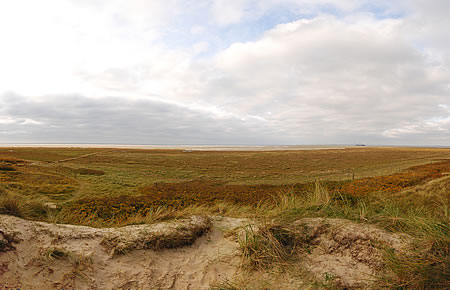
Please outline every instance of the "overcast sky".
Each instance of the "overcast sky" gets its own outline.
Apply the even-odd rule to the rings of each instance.
[[[340,144],[450,145],[450,0],[66,0],[15,0],[0,2],[0,143],[92,143],[147,144]]]

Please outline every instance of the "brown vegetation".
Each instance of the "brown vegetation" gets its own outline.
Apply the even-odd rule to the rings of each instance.
[[[447,287],[449,247],[448,207],[449,193],[450,151],[446,149],[371,148],[298,152],[195,152],[184,154],[175,150],[135,150],[111,151],[72,149],[24,148],[11,151],[0,149],[0,166],[13,169],[0,170],[0,213],[45,221],[96,226],[101,227],[148,223],[198,214],[221,215],[250,218],[259,223],[259,228],[247,227],[241,243],[242,254],[247,260],[250,270],[290,266],[297,263],[296,253],[308,256],[324,238],[341,237],[343,241],[326,242],[325,246],[335,245],[322,255],[341,253],[349,262],[360,259],[352,254],[363,250],[352,250],[354,246],[374,246],[373,240],[347,232],[340,236],[328,228],[312,236],[292,227],[294,221],[307,218],[346,219],[365,225],[371,224],[389,231],[410,235],[413,246],[406,255],[378,246],[368,254],[378,266],[361,263],[361,268],[374,269],[382,265],[390,274],[377,274],[379,278],[386,279],[386,287]],[[143,244],[124,243],[121,235],[103,240],[105,247],[110,247],[116,253],[127,253],[134,247],[142,249],[153,249],[171,246],[155,241]],[[353,284],[328,271],[317,271],[327,286],[344,286]],[[3,235],[0,240],[4,250],[12,250],[15,244]],[[48,256],[57,261],[60,249],[51,249]],[[351,243],[340,243],[353,235]],[[62,167],[56,160],[67,160]],[[6,267],[0,263],[0,274]]]

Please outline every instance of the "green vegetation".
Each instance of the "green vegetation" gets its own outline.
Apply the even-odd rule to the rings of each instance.
[[[64,148],[0,148],[0,168],[11,168],[0,171],[0,213],[46,221],[88,225],[100,227],[153,222],[185,215],[200,213],[258,219],[268,226],[256,232],[249,226],[241,242],[242,252],[252,267],[262,268],[279,263],[289,263],[294,249],[300,243],[285,225],[300,218],[309,217],[343,218],[362,223],[374,224],[389,231],[410,234],[414,239],[414,248],[410,255],[398,256],[386,249],[385,261],[396,275],[384,277],[387,287],[448,288],[449,266],[449,221],[448,202],[450,198],[450,149],[384,148],[364,148],[340,150],[261,152],[183,152],[175,150],[119,150]]]

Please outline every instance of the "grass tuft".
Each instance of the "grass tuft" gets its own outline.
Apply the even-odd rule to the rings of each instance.
[[[3,214],[10,215],[18,217],[22,217],[24,216],[21,204],[18,199],[14,198],[10,196],[6,196],[6,197],[0,199],[0,214]]]
[[[396,254],[387,250],[385,256],[388,268],[392,270],[396,275],[387,282],[389,286],[410,288],[415,289],[427,288],[434,289],[449,289],[450,285],[449,276],[450,278],[450,267],[449,248],[450,244],[448,238],[446,241],[438,240],[422,240],[417,243],[415,249],[407,255],[402,255]]]
[[[314,190],[312,193],[307,196],[307,203],[311,206],[322,206],[324,207],[328,205],[331,199],[330,195],[328,191],[319,181],[315,181],[314,186]]]
[[[274,265],[275,264],[281,264],[287,262],[291,257],[298,243],[297,235],[290,229],[281,225],[267,225],[257,229],[253,225],[249,225],[243,228],[244,231],[243,236],[239,238],[239,243],[246,265],[251,269],[266,268]]]
[[[8,165],[3,165],[1,166],[0,167],[0,171],[15,171],[17,170],[13,167]]]
[[[57,248],[50,248],[44,253],[44,257],[48,259],[49,260],[70,260],[70,259],[72,255],[71,253],[63,249]]]

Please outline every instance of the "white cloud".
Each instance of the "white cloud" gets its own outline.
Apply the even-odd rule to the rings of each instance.
[[[207,42],[199,42],[195,44],[194,44],[193,48],[196,55],[197,54],[203,53],[208,51],[209,47],[209,43]]]
[[[332,11],[335,10],[348,13],[357,9],[368,3],[377,4],[387,6],[389,2],[382,0],[369,1],[365,0],[213,0],[210,10],[211,18],[212,22],[220,26],[225,26],[238,23],[243,21],[254,20],[270,12],[271,9],[276,8],[283,7],[292,12],[300,15],[315,14],[322,14],[324,9]]]
[[[16,123],[16,121],[10,118],[3,118],[1,119],[0,120],[0,124],[6,125]]]
[[[194,35],[196,35],[204,33],[207,29],[203,26],[198,25],[191,28],[191,33]]]
[[[213,22],[221,26],[232,24],[240,21],[245,13],[246,6],[246,2],[250,2],[245,0],[214,0],[211,9],[211,14]]]
[[[165,29],[179,12],[178,2],[173,0],[164,1],[160,0],[150,1],[139,0],[123,1],[53,1],[49,0],[33,1],[0,1],[0,34],[2,38],[2,49],[0,53],[0,79],[1,77],[0,90],[13,90],[26,94],[71,93],[83,87],[83,80],[77,79],[78,73],[100,74],[112,67],[132,67],[144,62],[151,62],[155,58],[152,52],[163,49],[156,41],[166,33]]]

